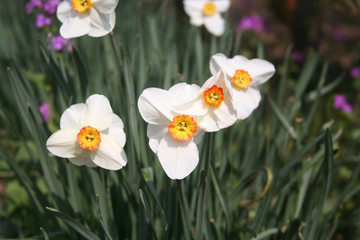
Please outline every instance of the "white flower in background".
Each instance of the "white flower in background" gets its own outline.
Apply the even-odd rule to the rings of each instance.
[[[220,13],[228,10],[231,4],[230,0],[184,0],[184,9],[186,13],[190,16],[190,23],[196,26],[200,26],[204,24],[207,30],[212,34],[216,36],[219,36],[223,34],[225,29],[225,22]]]
[[[57,15],[58,19],[62,22],[62,26],[60,28],[60,33],[62,37],[67,39],[82,36],[87,34],[92,37],[98,37],[103,36],[107,34],[112,31],[115,25],[115,21],[116,17],[115,13],[115,9],[118,3],[118,0],[65,0],[60,4],[58,6],[57,11]]]
[[[212,74],[214,74],[221,70],[225,72],[228,80],[232,82],[233,92],[233,103],[237,112],[237,119],[243,119],[247,118],[258,105],[261,99],[260,91],[257,86],[267,81],[274,75],[275,71],[274,65],[266,60],[258,59],[253,59],[249,60],[243,56],[236,56],[230,59],[226,58],[227,57],[220,53],[213,56],[210,61],[210,69]]]
[[[194,170],[198,163],[199,159],[198,149],[196,144],[199,143],[204,132],[197,127],[196,119],[189,115],[176,113],[172,110],[172,106],[181,102],[185,101],[197,93],[199,87],[196,85],[189,85],[185,83],[179,83],[170,88],[168,91],[157,88],[148,88],[143,91],[138,100],[138,108],[143,119],[148,123],[147,134],[149,138],[149,145],[152,150],[158,157],[161,165],[168,177],[172,179],[182,179],[189,175]]]
[[[127,159],[123,147],[126,141],[126,137],[123,130],[124,126],[122,120],[113,112],[108,99],[105,96],[96,94],[89,97],[85,103],[76,104],[65,110],[60,119],[60,129],[51,135],[47,141],[46,146],[50,152],[57,156],[70,159],[68,160],[76,165],[85,165],[89,167],[98,167],[111,170],[117,170],[126,165]]]
[[[189,100],[173,107],[174,110],[183,114],[199,116],[197,122],[199,127],[208,132],[213,132],[233,125],[237,119],[237,113],[233,105],[232,94],[232,88],[230,82],[226,80],[225,74],[221,70],[215,74],[217,75],[211,77],[205,82],[201,88],[199,86],[197,93]]]

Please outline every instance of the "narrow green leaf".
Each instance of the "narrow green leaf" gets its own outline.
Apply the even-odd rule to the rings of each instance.
[[[2,159],[6,161],[6,162],[14,172],[16,174],[17,178],[21,183],[24,187],[30,198],[34,204],[37,210],[40,214],[44,214],[43,208],[38,198],[39,196],[33,191],[36,187],[32,182],[28,175],[24,172],[22,168],[14,161],[1,149],[0,150],[0,159]]]
[[[49,238],[45,230],[41,227],[40,228],[40,229],[42,232],[44,236],[44,238],[45,240],[49,240]]]
[[[146,199],[142,190],[143,189],[139,189],[139,193],[140,199],[144,207],[146,213],[151,224],[154,234],[157,240],[158,239],[159,239],[157,235],[154,223],[153,215],[152,214],[148,203]]]
[[[159,198],[154,185],[153,182],[153,173],[152,168],[148,167],[149,168],[143,168],[142,167],[141,172],[148,187],[156,202],[158,208],[160,212],[161,219],[163,223],[164,227],[164,231],[167,231],[168,227],[168,222],[165,213],[163,209]]]
[[[92,232],[80,223],[71,217],[53,208],[47,207],[45,208],[52,213],[54,215],[59,218],[63,221],[80,234],[84,237],[89,240],[100,240],[100,238],[98,237]]]
[[[291,125],[284,115],[282,114],[280,110],[273,101],[271,97],[269,95],[268,99],[271,106],[274,111],[275,114],[279,120],[282,124],[284,128],[288,131],[290,135],[293,139],[297,140],[298,137],[296,132],[294,128]]]
[[[220,203],[223,209],[225,216],[228,228],[232,227],[231,226],[231,216],[229,212],[228,205],[228,201],[225,200],[225,198],[224,194],[223,194],[219,184],[219,181],[214,171],[212,164],[211,163],[210,170],[212,182],[214,186],[216,193],[220,201]]]
[[[101,215],[99,199],[99,195],[96,195],[96,210],[98,219],[100,222],[103,229],[105,233],[107,238],[110,240],[112,240],[113,239],[110,234],[108,230],[106,225],[104,223]]]
[[[310,228],[310,231],[309,236],[305,237],[308,239],[316,239],[320,233],[316,231],[318,227],[318,222],[320,218],[322,211],[323,208],[330,189],[331,183],[331,179],[333,167],[333,147],[331,135],[330,131],[326,128],[325,141],[325,155],[323,165],[321,169],[323,172],[322,190],[319,202],[317,203],[315,216],[312,219],[312,223],[313,223]]]
[[[263,239],[272,235],[277,234],[279,230],[276,228],[271,228],[269,229],[268,229],[258,234],[257,237],[254,237],[249,240],[258,240]]]
[[[318,52],[312,55],[309,55],[305,62],[304,68],[303,68],[299,78],[295,93],[295,102],[299,101],[305,90],[312,77],[317,65],[318,59],[319,61],[320,53]]]

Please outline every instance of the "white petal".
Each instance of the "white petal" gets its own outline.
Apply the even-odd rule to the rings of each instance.
[[[232,88],[230,83],[226,78],[226,73],[223,71],[218,71],[214,76],[209,78],[202,86],[200,91],[203,92],[209,89],[215,85],[218,87],[222,88],[224,93],[224,97],[227,97],[232,95]]]
[[[149,124],[148,123],[147,131],[147,135],[149,139],[149,145],[152,151],[156,154],[157,154],[158,148],[160,141],[168,132],[167,127]]]
[[[219,107],[215,108],[213,112],[216,117],[216,120],[218,128],[221,129],[226,128],[232,125],[236,122],[237,118],[237,112],[233,104],[233,100],[232,99],[228,97],[229,98],[225,98],[221,105]]]
[[[175,140],[168,134],[160,142],[158,152],[158,157],[163,169],[170,179],[182,179],[189,175],[193,171],[197,165],[199,160],[199,153],[196,144],[192,141],[188,141],[184,142]]]
[[[205,131],[200,128],[197,128],[197,130],[194,136],[193,140],[195,144],[199,144],[200,143],[202,138],[205,133]]]
[[[82,121],[84,125],[88,125],[95,128],[100,131],[101,131],[107,128],[111,125],[113,118],[113,112],[109,101],[106,97],[102,95],[94,94],[87,98],[86,102],[87,108],[87,114]]]
[[[150,124],[166,126],[170,124],[174,116],[171,113],[171,104],[172,98],[171,94],[167,91],[162,89],[156,88],[146,88],[139,97],[138,101],[138,105],[139,111],[143,119]]]
[[[202,12],[204,5],[207,1],[208,0],[185,0],[183,1],[184,7],[185,8],[191,8]]]
[[[79,129],[83,127],[83,124],[82,126],[81,121],[84,115],[86,115],[87,109],[86,104],[82,103],[78,104],[75,104],[66,109],[63,113],[60,120],[60,127],[61,129],[68,128]]]
[[[57,18],[63,23],[67,21],[70,16],[71,11],[73,11],[72,7],[70,6],[72,5],[71,0],[66,0],[62,2],[57,6]]]
[[[219,12],[224,12],[228,10],[230,6],[231,3],[230,0],[220,0],[212,2],[216,5],[218,13]]]
[[[214,111],[209,111],[207,115],[200,117],[199,117],[197,122],[198,124],[198,128],[200,128],[207,132],[213,132],[219,130],[219,128],[217,124],[216,117],[213,112]]]
[[[182,82],[184,83],[179,83],[172,86],[169,90],[169,92],[172,98],[172,102],[171,103],[173,106],[187,102],[199,93],[200,88],[199,86],[195,84],[190,84],[192,85]]]
[[[236,56],[231,59],[229,59],[230,63],[233,67],[233,68],[238,69],[243,69],[245,64],[249,62],[249,61],[246,57],[239,55]]]
[[[90,23],[91,27],[89,32],[88,33],[89,36],[94,37],[100,37],[105,35],[112,31],[115,25],[116,15],[115,16],[115,11],[113,11],[107,14],[105,14],[98,12],[95,8],[91,8],[90,11]]]
[[[215,13],[214,15],[207,17],[205,17],[204,24],[208,31],[212,34],[216,36],[220,36],[224,33],[225,29],[225,22],[224,20],[219,13]]]
[[[189,15],[191,24],[196,26],[200,26],[205,23],[204,22],[203,12],[202,11],[205,1],[184,0],[184,8],[185,12]]]
[[[70,129],[66,128],[68,129],[61,129],[52,134],[49,138],[46,143],[46,145],[49,151],[53,154],[60,157],[67,158],[72,158],[79,154],[80,154],[81,150],[80,146],[77,141],[77,137],[76,137],[79,131],[78,129]]]
[[[244,70],[248,71],[253,81],[251,85],[254,86],[260,85],[268,80],[273,76],[275,72],[275,68],[273,64],[265,60],[261,59],[253,59],[249,61],[244,65]]]
[[[83,148],[82,153],[73,158],[69,158],[69,161],[73,164],[79,166],[86,165],[88,167],[97,167],[97,165],[93,163],[90,156],[91,152],[90,150],[84,149]]]
[[[101,142],[98,149],[95,150],[91,152],[91,158],[94,163],[98,166],[105,169],[112,170],[118,170],[125,166],[127,162],[127,158],[123,149],[117,142],[110,137],[106,135],[102,135],[101,138]]]
[[[118,3],[118,0],[92,0],[92,3],[95,9],[96,8],[99,12],[104,13],[109,13],[114,11]]]
[[[124,131],[124,125],[120,117],[115,114],[113,114],[113,119],[111,125],[100,133],[105,134],[107,135],[117,142],[121,147],[124,147],[126,140],[126,135]]]
[[[203,94],[201,93],[202,94],[197,94],[194,99],[192,99],[189,101],[173,107],[173,111],[177,113],[182,114],[194,116],[202,116],[208,113],[208,106],[205,104]]]
[[[236,88],[233,88],[233,103],[235,108],[237,112],[237,118],[240,119],[244,119],[248,117],[257,106],[258,106],[261,99],[260,91],[255,87],[251,87],[245,90],[240,90]]]
[[[65,20],[60,28],[60,33],[62,37],[66,39],[73,38],[85,35],[86,34],[90,31],[90,19],[87,14],[79,14],[79,13],[75,11],[71,11],[70,13],[70,17],[68,17],[66,21]]]
[[[226,73],[227,77],[231,79],[232,77],[235,73],[236,69],[231,63],[227,57],[223,54],[221,53],[219,53],[212,56],[210,62],[210,70],[212,74],[212,75],[216,75],[217,73],[218,72],[222,70],[223,71]]]

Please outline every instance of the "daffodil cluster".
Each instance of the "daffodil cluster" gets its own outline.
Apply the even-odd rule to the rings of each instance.
[[[274,67],[270,62],[260,59],[249,60],[243,56],[239,56],[229,59],[222,54],[215,54],[210,61],[210,68],[212,75],[201,87],[195,84],[179,83],[167,90],[156,88],[148,88],[143,91],[138,100],[138,107],[141,115],[148,124],[147,133],[151,150],[158,156],[161,165],[170,179],[183,179],[193,171],[199,162],[199,156],[197,145],[205,132],[215,132],[231,126],[239,119],[246,119],[259,104],[261,98],[258,86],[271,78],[275,71]]]
[[[215,132],[231,126],[239,119],[246,119],[259,104],[261,97],[258,86],[271,78],[275,71],[273,64],[261,59],[254,59],[250,60],[242,56],[228,58],[220,53],[213,56],[210,61],[210,71],[212,75],[201,87],[195,84],[179,83],[166,90],[158,88],[147,88],[140,95],[138,101],[138,108],[143,119],[148,123],[147,132],[150,148],[157,156],[163,169],[171,179],[182,179],[189,175],[196,167],[199,161],[199,154],[197,146],[205,132]],[[57,156],[68,158],[73,164],[94,167],[98,166],[110,170],[117,170],[126,165],[127,159],[123,149],[125,142],[124,126],[121,119],[113,113],[108,99],[101,95],[92,95],[83,103],[73,105],[63,113],[60,123],[60,130],[51,135],[47,142],[47,147],[50,152]],[[60,32],[64,38],[71,38],[81,36],[86,34],[94,37],[102,36],[113,30],[115,22],[115,9],[119,0],[65,0],[57,7],[57,15],[62,24]],[[184,0],[185,12],[189,14],[191,23],[198,26],[204,24],[211,33],[218,36],[224,33],[224,21],[220,14],[228,9],[230,5],[230,0]]]

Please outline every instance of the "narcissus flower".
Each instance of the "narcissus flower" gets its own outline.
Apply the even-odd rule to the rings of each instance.
[[[126,165],[127,159],[123,149],[126,139],[125,134],[123,130],[124,126],[120,117],[113,113],[112,109],[108,100],[104,95],[91,95],[84,103],[76,104],[65,110],[60,119],[60,129],[50,136],[46,144],[49,151],[57,156],[70,159],[68,160],[76,165],[85,165],[89,167],[98,167],[111,170],[117,170]]]
[[[253,59],[249,60],[243,56],[236,56],[230,59],[226,58],[223,54],[220,53],[213,56],[210,61],[210,70],[213,75],[221,70],[225,72],[228,80],[232,83],[233,95],[233,103],[236,110],[238,119],[243,119],[247,118],[258,105],[261,99],[260,91],[257,86],[265,82],[271,78],[275,72],[274,65],[265,60],[259,59]]]
[[[148,88],[143,91],[138,100],[138,108],[143,119],[148,123],[147,134],[149,138],[149,144],[151,149],[158,157],[161,165],[168,177],[172,179],[182,179],[189,175],[194,170],[198,163],[199,157],[197,146],[204,132],[198,126],[196,120],[193,116],[177,113],[171,109],[175,105],[184,102],[198,92],[199,87],[196,85],[189,85],[185,83],[179,83],[170,88],[168,91],[157,88]]]
[[[230,6],[230,0],[184,0],[184,9],[186,13],[190,16],[190,23],[196,26],[200,26],[204,24],[207,30],[212,34],[216,36],[221,36],[224,32],[225,26],[225,22],[220,13],[228,10]]]
[[[173,107],[174,110],[183,114],[197,116],[198,121],[197,122],[199,127],[208,132],[213,132],[233,125],[237,119],[237,113],[233,105],[232,92],[232,88],[230,82],[226,80],[225,73],[219,71],[216,75],[209,78],[200,89],[199,86],[197,93],[189,100]]]
[[[115,9],[118,3],[118,0],[65,0],[57,7],[57,15],[58,19],[63,23],[60,29],[60,33],[62,37],[67,39],[82,36],[86,34],[93,37],[98,37],[103,36],[107,34],[112,31],[115,25]]]

